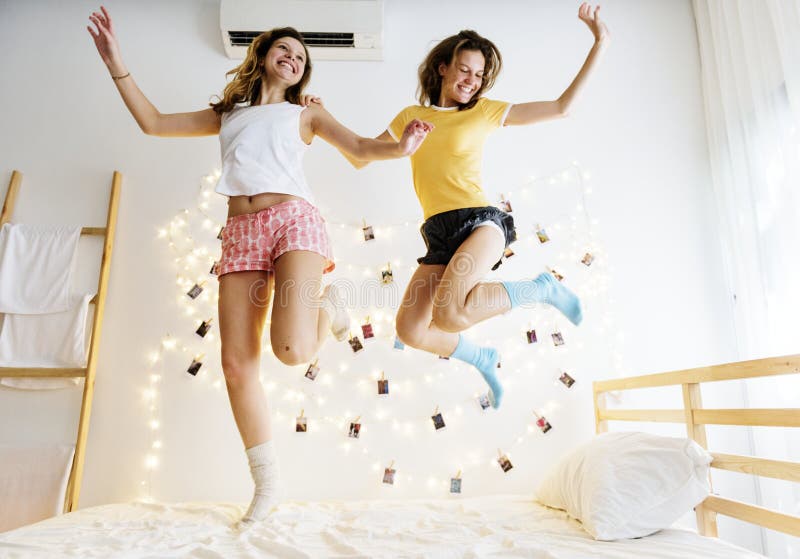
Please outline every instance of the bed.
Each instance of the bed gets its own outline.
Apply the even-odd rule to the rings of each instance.
[[[210,558],[259,557],[299,558],[314,557],[410,557],[441,558],[488,557],[553,559],[604,558],[629,559],[740,559],[762,557],[717,539],[678,529],[664,530],[646,538],[608,542],[595,541],[565,513],[536,504],[531,497],[497,496],[448,500],[332,502],[292,502],[283,504],[268,522],[239,533],[231,527],[244,510],[238,505],[202,504],[167,505],[138,503],[109,505],[87,508],[0,535],[0,557],[14,558],[62,557],[67,558],[116,557],[170,558],[185,557]]]
[[[84,509],[0,534],[0,558],[76,557],[201,558],[266,557],[294,558],[311,557],[517,557],[550,559],[603,558],[639,559],[746,558],[761,556],[717,539],[716,514],[720,514],[800,537],[800,518],[711,494],[696,508],[698,532],[668,527],[646,537],[605,542],[594,540],[580,524],[564,512],[538,505],[531,496],[501,496],[431,500],[329,502],[284,502],[268,521],[241,532],[232,527],[244,509],[234,504],[115,504]],[[705,409],[700,398],[700,383],[800,373],[800,355],[795,355],[595,382],[593,387],[597,433],[605,432],[609,421],[653,421],[685,424],[689,439],[707,449],[706,424],[800,427],[800,409]],[[681,409],[635,410],[607,409],[604,395],[613,391],[681,385],[683,405]],[[800,482],[800,464],[711,452],[711,467]]]

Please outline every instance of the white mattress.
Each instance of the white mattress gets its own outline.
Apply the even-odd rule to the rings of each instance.
[[[669,529],[642,539],[597,543],[564,513],[546,508],[518,495],[430,501],[292,502],[282,504],[269,520],[241,533],[230,528],[243,511],[242,506],[227,504],[117,504],[89,508],[0,534],[0,558],[62,557],[67,558],[116,557],[159,558],[190,557],[203,558],[275,557],[284,558],[326,557],[524,558],[543,559],[626,559],[733,559],[762,557],[729,544],[682,530]]]

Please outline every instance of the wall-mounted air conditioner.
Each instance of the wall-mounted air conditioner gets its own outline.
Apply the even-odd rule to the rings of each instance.
[[[220,24],[225,51],[229,58],[239,59],[243,58],[250,43],[261,32],[277,27],[291,26],[300,31],[309,47],[312,61],[323,60],[382,60],[383,0],[220,0]]]

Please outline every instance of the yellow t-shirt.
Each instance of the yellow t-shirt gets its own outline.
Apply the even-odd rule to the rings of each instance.
[[[407,123],[416,118],[430,122],[435,126],[417,151],[410,157],[415,191],[422,207],[425,220],[438,213],[458,209],[489,205],[481,186],[481,167],[484,143],[490,132],[503,125],[511,103],[481,98],[471,109],[460,111],[455,107],[451,108],[410,106],[401,111],[389,125],[388,130],[395,140],[399,140]]]

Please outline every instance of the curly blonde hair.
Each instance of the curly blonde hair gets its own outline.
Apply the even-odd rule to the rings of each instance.
[[[473,107],[484,93],[492,87],[502,67],[502,57],[496,46],[489,40],[483,37],[473,30],[462,30],[457,34],[444,39],[433,48],[419,67],[418,73],[419,83],[417,90],[418,99],[421,105],[426,106],[438,103],[441,93],[442,77],[439,73],[439,68],[441,64],[449,65],[462,50],[474,50],[482,53],[485,60],[485,66],[481,85],[469,102],[459,105],[458,111],[465,110]]]
[[[248,48],[246,56],[240,65],[226,73],[226,77],[234,74],[234,79],[227,84],[219,101],[209,104],[217,114],[222,114],[233,110],[236,104],[244,102],[250,105],[255,104],[258,100],[261,90],[262,77],[264,72],[263,63],[266,53],[275,41],[283,37],[290,37],[299,41],[303,46],[306,55],[303,75],[299,82],[286,90],[286,100],[294,104],[299,104],[302,93],[310,78],[312,67],[307,47],[301,34],[295,29],[291,27],[283,27],[270,30],[261,34],[253,40]]]

